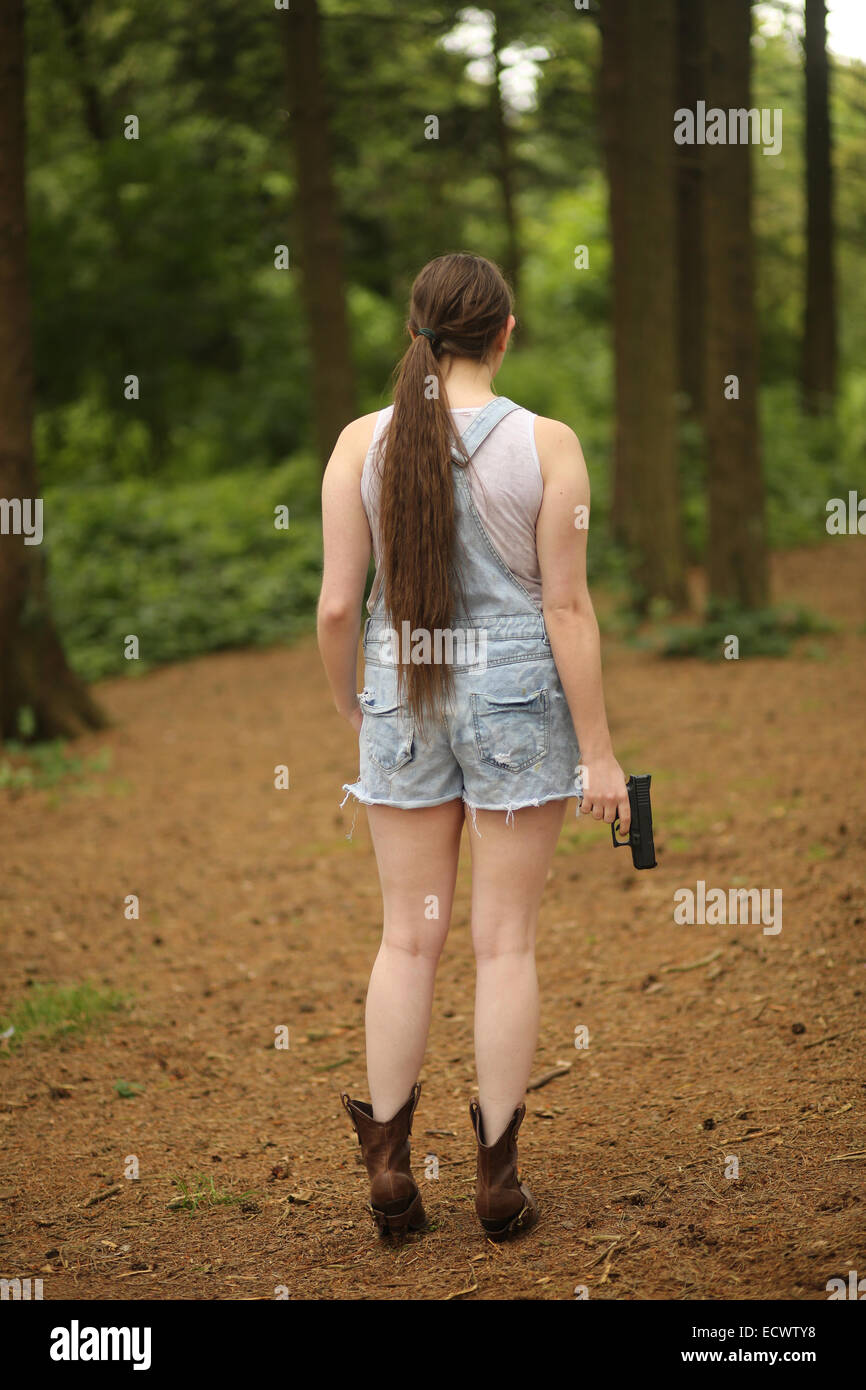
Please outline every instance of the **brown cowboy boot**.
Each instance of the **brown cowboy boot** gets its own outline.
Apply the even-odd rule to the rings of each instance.
[[[518,1171],[517,1133],[525,1115],[525,1103],[516,1109],[507,1127],[495,1144],[488,1146],[483,1139],[483,1121],[478,1101],[471,1100],[470,1113],[477,1142],[476,1210],[484,1231],[491,1240],[498,1242],[529,1229],[538,1221],[538,1207],[528,1187],[519,1182]]]
[[[408,1230],[419,1230],[427,1224],[419,1190],[411,1172],[409,1139],[413,1114],[420,1096],[421,1084],[416,1083],[408,1100],[390,1120],[384,1122],[373,1119],[372,1104],[351,1100],[347,1094],[342,1094],[341,1099],[357,1134],[367,1172],[371,1182],[369,1207],[381,1235],[404,1236]]]

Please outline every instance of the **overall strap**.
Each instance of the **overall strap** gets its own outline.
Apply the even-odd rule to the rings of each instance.
[[[463,432],[461,438],[463,448],[470,459],[490,433],[503,418],[520,407],[507,397],[499,396],[482,408]],[[463,462],[463,457],[455,444],[452,448],[452,456],[455,462]]]

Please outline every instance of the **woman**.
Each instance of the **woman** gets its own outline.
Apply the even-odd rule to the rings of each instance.
[[[440,256],[423,268],[413,285],[408,323],[411,342],[398,368],[393,406],[348,424],[336,444],[323,483],[324,574],[318,612],[319,646],[337,709],[359,733],[360,776],[344,788],[366,806],[383,895],[384,928],[366,999],[366,1043],[370,1103],[341,1097],[358,1135],[371,1184],[370,1207],[381,1234],[401,1235],[426,1223],[409,1160],[409,1138],[430,1021],[436,968],[449,926],[464,817],[469,823],[472,869],[472,937],[476,960],[475,1046],[479,1097],[469,1105],[477,1146],[476,1209],[485,1233],[497,1241],[527,1229],[538,1219],[537,1203],[517,1175],[517,1137],[537,1038],[539,1015],[534,939],[540,899],[569,796],[579,795],[581,813],[629,829],[629,806],[623,773],[613,755],[604,707],[598,629],[584,574],[590,487],[579,441],[565,424],[535,416],[491,390],[515,323],[509,289],[497,267],[483,257],[464,253]],[[364,630],[365,688],[356,696],[357,630],[372,543],[377,567]]]

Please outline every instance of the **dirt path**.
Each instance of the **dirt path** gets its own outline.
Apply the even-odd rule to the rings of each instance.
[[[606,681],[615,742],[627,770],[652,770],[660,868],[638,875],[601,828],[576,822],[571,804],[543,906],[538,961],[544,1002],[537,1072],[570,1062],[570,1071],[529,1095],[521,1162],[544,1209],[545,1223],[522,1243],[498,1249],[483,1240],[472,1213],[472,960],[467,928],[468,849],[464,846],[452,932],[442,963],[415,1137],[416,1173],[435,1154],[440,1176],[423,1184],[434,1231],[397,1254],[378,1245],[367,1213],[357,1143],[338,1100],[341,1088],[365,1095],[362,1000],[378,937],[379,891],[364,810],[339,809],[340,785],[357,771],[352,732],[332,712],[314,642],[266,653],[223,654],[98,689],[117,726],[83,746],[112,749],[112,766],[89,792],[2,794],[3,1011],[9,1012],[33,982],[93,982],[133,993],[133,1011],[104,1031],[45,1047],[29,1043],[0,1063],[2,1276],[42,1275],[45,1298],[263,1299],[283,1285],[291,1298],[568,1299],[583,1285],[593,1299],[825,1298],[828,1278],[866,1271],[864,969],[864,669],[862,540],[778,558],[775,589],[841,621],[840,633],[820,639],[825,658],[673,664],[606,642]],[[673,893],[700,880],[711,886],[783,889],[783,931],[766,935],[760,925],[675,925]],[[237,1200],[188,1212],[167,1205],[199,1173]],[[291,790],[274,790],[274,765],[289,765]],[[140,896],[140,920],[125,919],[126,895]],[[113,1089],[119,1079],[145,1088],[127,1099]],[[589,1049],[574,1049],[576,1026],[589,1028]],[[290,1028],[289,1050],[273,1047],[278,1026]]]

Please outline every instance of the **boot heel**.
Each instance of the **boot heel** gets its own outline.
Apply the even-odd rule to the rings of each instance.
[[[409,1226],[411,1230],[423,1230],[427,1228],[427,1218],[424,1209],[420,1193],[419,1192],[409,1210]]]
[[[427,1223],[420,1192],[418,1192],[405,1210],[401,1212],[391,1213],[370,1207],[371,1212],[381,1235],[388,1235],[399,1238],[405,1237],[407,1232],[424,1229]]]
[[[534,1203],[527,1202],[515,1216],[504,1222],[498,1222],[480,1218],[480,1222],[488,1238],[494,1242],[500,1242],[528,1230],[535,1225],[538,1219],[538,1210]]]
[[[375,1224],[378,1228],[379,1236],[392,1236],[402,1240],[410,1230],[423,1230],[428,1226],[420,1193],[416,1193],[404,1212],[384,1212],[375,1207],[370,1208]]]

